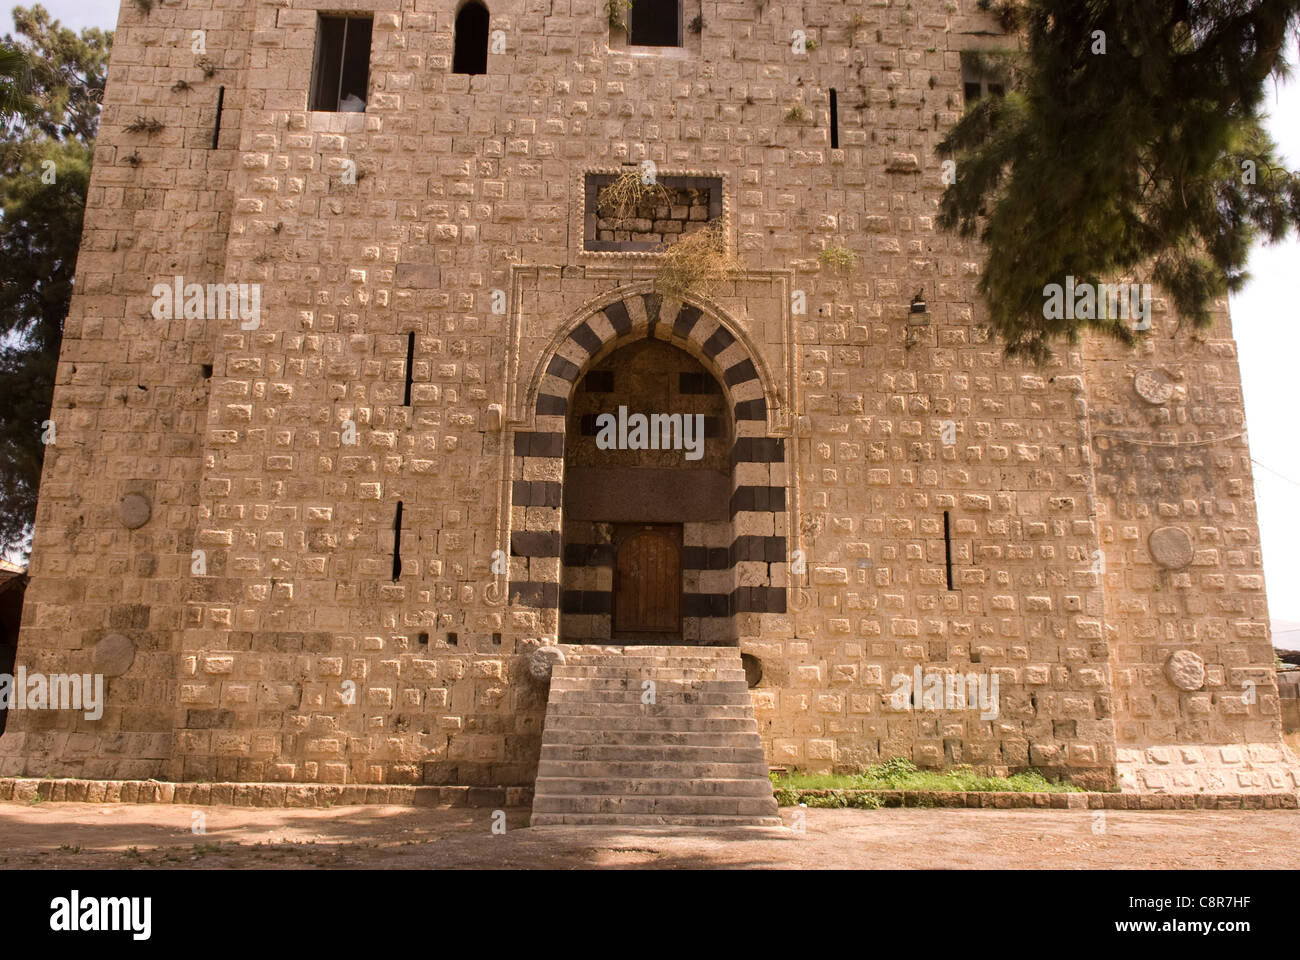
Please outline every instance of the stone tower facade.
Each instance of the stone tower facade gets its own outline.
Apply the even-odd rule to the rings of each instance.
[[[529,784],[535,775],[547,689],[529,675],[533,650],[570,641],[619,644],[645,581],[618,566],[638,527],[664,529],[676,620],[645,624],[683,644],[738,645],[752,669],[752,698],[769,763],[814,770],[849,769],[895,756],[997,772],[1033,767],[1086,784],[1145,790],[1258,790],[1300,787],[1280,740],[1279,711],[1238,367],[1228,318],[1193,336],[1156,299],[1151,335],[1135,350],[1088,340],[1041,368],[1009,361],[980,329],[979,250],[934,226],[944,180],[935,148],[972,94],[962,54],[1014,44],[972,0],[900,3],[637,0],[629,21],[600,0],[491,0],[482,23],[457,0],[349,0],[345,12],[311,0],[164,0],[146,14],[127,0],[116,33],[73,301],[60,362],[18,659],[28,672],[105,674],[104,716],[37,709],[14,714],[0,743],[2,774],[346,783]],[[592,422],[619,407],[701,417],[705,449],[697,462],[664,450],[603,458]],[[704,224],[719,229],[741,272],[704,290],[662,292],[663,244]],[[606,217],[599,191],[649,161],[666,195],[648,216]],[[919,672],[997,686],[995,710],[954,700],[951,678],[936,701],[896,696]],[[677,33],[646,45],[647,10],[660,5]]]

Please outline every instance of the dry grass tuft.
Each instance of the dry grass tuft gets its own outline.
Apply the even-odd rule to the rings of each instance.
[[[658,182],[646,184],[638,171],[627,171],[619,176],[615,181],[601,188],[598,193],[597,204],[598,213],[603,217],[622,220],[636,215],[640,208],[649,205],[668,205],[671,199],[669,192]]]
[[[742,264],[728,249],[725,233],[719,224],[714,223],[703,229],[687,234],[667,248],[655,284],[656,291],[665,295],[681,298],[689,294],[707,295],[720,283],[737,275],[742,270]]]

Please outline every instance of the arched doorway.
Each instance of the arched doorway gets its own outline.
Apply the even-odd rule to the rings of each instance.
[[[724,389],[711,372],[687,352],[662,340],[642,339],[618,348],[591,366],[573,389],[565,432],[562,541],[563,547],[560,637],[563,641],[678,644],[716,643],[729,641],[728,596],[731,591],[729,501],[732,487],[730,455],[734,431]]]
[[[783,437],[769,432],[780,415],[781,400],[753,345],[741,335],[737,323],[697,304],[659,297],[647,284],[622,290],[576,316],[536,360],[527,395],[526,426],[507,432],[508,602],[530,630],[571,642],[608,642],[614,635],[615,548],[638,527],[680,528],[681,638],[673,643],[731,645],[762,635],[762,614],[785,613],[789,569],[787,495],[791,482]],[[632,414],[671,416],[676,409],[706,416],[704,453],[688,462],[682,449],[631,449],[633,432],[652,427],[634,424]],[[613,437],[622,429],[625,443],[596,461],[577,454],[584,428],[588,455],[596,449],[597,417],[613,413]],[[623,426],[618,425],[618,392],[645,395],[658,407],[625,410]],[[627,473],[582,476],[583,468],[623,468]],[[702,407],[672,407],[690,398]]]

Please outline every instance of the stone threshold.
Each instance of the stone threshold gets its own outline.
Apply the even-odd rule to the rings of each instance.
[[[794,791],[800,798],[838,796],[846,798],[868,795],[879,797],[884,807],[945,808],[1161,810],[1295,809],[1300,808],[1300,794],[1283,792],[1246,794],[1205,793],[1151,794],[1097,792],[973,792],[799,789]]]
[[[115,780],[0,778],[0,801],[26,802],[151,803],[207,806],[318,808],[357,805],[444,806],[482,808],[528,807],[532,801],[533,787],[483,787],[448,785],[387,785],[304,783],[170,782],[151,780]]]

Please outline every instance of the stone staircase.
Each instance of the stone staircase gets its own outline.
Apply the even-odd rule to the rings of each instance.
[[[566,663],[553,666],[531,822],[531,826],[602,825],[781,826],[738,648],[726,647],[562,645]],[[646,680],[653,681],[654,703],[642,703]]]

